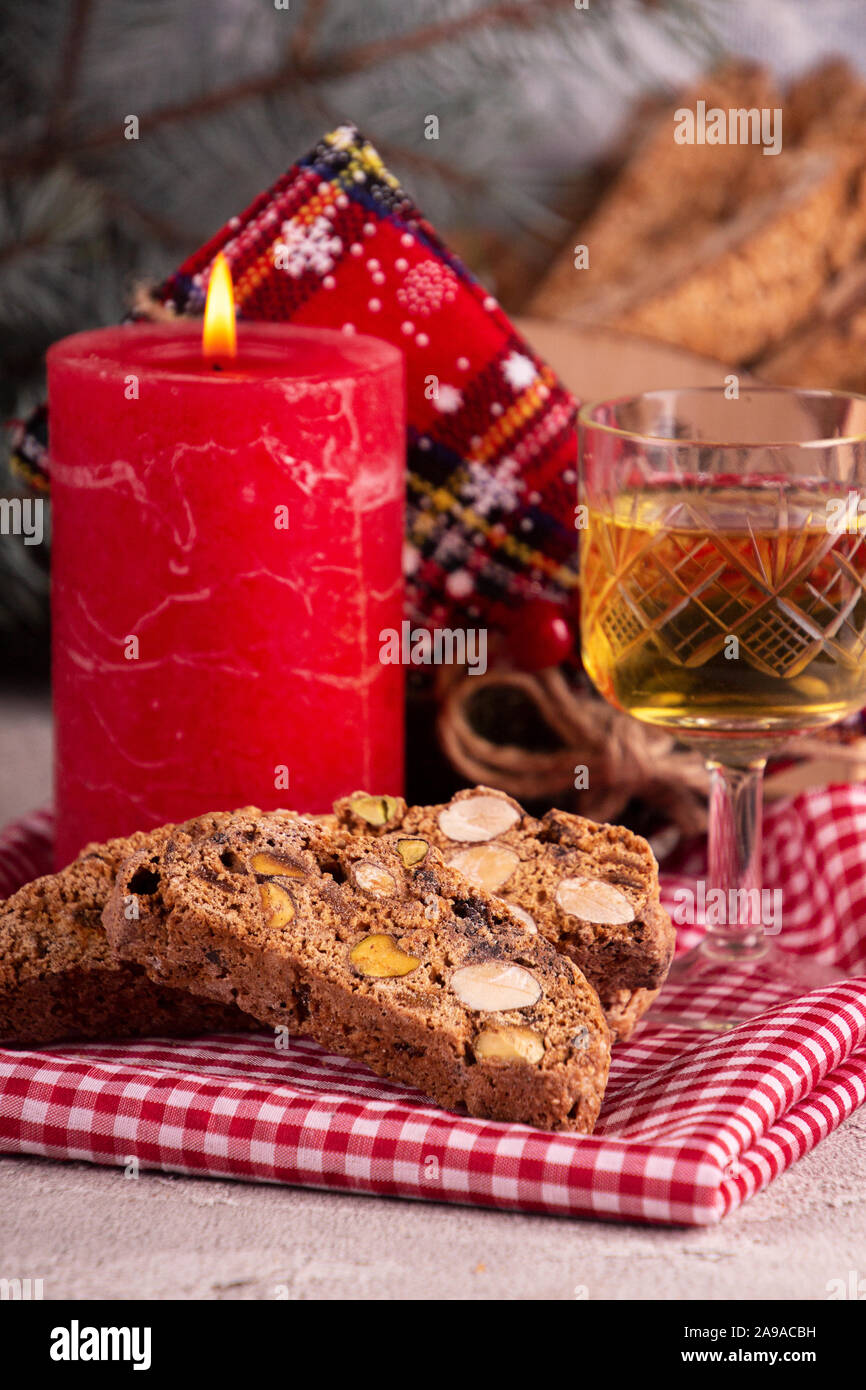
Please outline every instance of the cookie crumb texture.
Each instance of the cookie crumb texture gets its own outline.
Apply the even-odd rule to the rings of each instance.
[[[192,1036],[206,1032],[247,1029],[254,1023],[235,1008],[218,1005],[152,982],[140,966],[118,961],[110,950],[101,919],[119,867],[132,854],[161,842],[177,830],[173,826],[89,846],[62,872],[33,880],[0,904],[0,1042],[28,1045],[63,1041],[166,1035]],[[229,818],[219,813],[188,822],[183,831],[191,836],[213,832]]]
[[[121,957],[143,966],[154,982],[193,991],[226,1004],[235,1003],[262,1022],[311,1037],[328,1049],[363,1061],[376,1073],[415,1087],[447,1109],[549,1129],[591,1133],[601,1104],[610,1062],[609,1033],[596,994],[573,963],[523,926],[506,905],[470,884],[417,836],[351,837],[302,820],[237,817],[225,828],[197,842],[182,834],[133,856],[121,869],[103,920],[111,943]],[[380,809],[387,826],[392,807]]]
[[[458,792],[447,805],[408,808],[404,801],[358,792],[336,803],[333,811],[346,834],[418,836],[438,848],[447,862],[478,888],[498,896],[511,905],[529,930],[534,929],[574,962],[598,992],[614,1041],[627,1038],[656,996],[668,973],[675,945],[675,931],[659,897],[658,866],[646,840],[623,827],[601,824],[557,809],[536,820],[503,791],[481,786]]]

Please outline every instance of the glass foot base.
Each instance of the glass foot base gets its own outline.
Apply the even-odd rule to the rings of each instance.
[[[837,983],[847,978],[845,971],[786,953],[767,937],[755,936],[732,942],[707,939],[675,961],[661,995],[647,1016],[648,1025],[683,1027],[703,1032],[723,1032],[778,1005],[818,988]]]

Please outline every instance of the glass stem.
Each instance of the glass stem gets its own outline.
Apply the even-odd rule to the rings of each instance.
[[[762,922],[761,867],[763,778],[766,757],[745,756],[741,761],[708,759],[707,766],[710,773],[708,883],[705,917],[707,929],[702,951],[720,960],[737,961],[762,956],[767,949]]]

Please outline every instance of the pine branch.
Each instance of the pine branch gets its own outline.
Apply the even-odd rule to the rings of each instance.
[[[398,56],[421,51],[495,23],[530,29],[557,9],[573,8],[570,0],[497,0],[468,14],[437,22],[395,38],[377,39],[358,44],[346,51],[319,58],[298,56],[290,50],[286,59],[271,73],[227,84],[188,100],[170,104],[141,117],[141,127],[149,133],[160,128],[209,115],[244,101],[276,94],[299,84],[317,84],[349,76]],[[39,172],[71,156],[97,152],[123,143],[124,129],[116,121],[67,142],[55,140],[49,149],[41,142],[34,148],[0,154],[0,164],[8,173]],[[322,0],[311,0],[320,20],[326,8]]]
[[[422,151],[413,150],[404,145],[379,136],[367,121],[363,133],[369,137],[371,142],[385,161],[424,174],[431,174],[465,192],[480,192],[487,186],[486,182],[446,161]]]
[[[92,0],[74,0],[71,18],[64,39],[55,91],[46,112],[42,136],[43,142],[47,144],[60,124],[62,116],[75,93],[80,75],[83,51],[92,10]]]
[[[318,30],[328,7],[328,0],[307,0],[303,14],[291,41],[289,51],[291,61],[299,70],[309,60]]]
[[[308,63],[301,70],[306,80],[319,81],[352,74],[379,63],[407,53],[416,53],[437,44],[455,39],[470,31],[499,23],[529,29],[555,9],[573,8],[572,0],[531,0],[530,4],[517,0],[499,0],[470,13],[434,23],[400,36],[371,40],[345,52]]]
[[[187,240],[185,231],[178,224],[142,205],[138,200],[113,189],[105,193],[104,198],[105,205],[122,217],[131,217],[137,220],[149,233],[166,246],[183,247]]]
[[[32,252],[42,250],[57,243],[53,234],[46,230],[41,230],[4,244],[0,244],[0,267]]]

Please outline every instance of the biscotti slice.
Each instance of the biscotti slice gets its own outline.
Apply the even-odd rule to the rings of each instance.
[[[831,143],[835,145],[862,142],[866,112],[866,83],[844,59],[833,58],[811,69],[788,88],[783,103],[785,140],[807,144]]]
[[[543,317],[572,320],[580,305],[606,287],[632,278],[640,267],[649,272],[663,244],[687,226],[691,237],[722,219],[742,202],[749,179],[765,182],[777,160],[763,157],[760,148],[746,144],[678,144],[674,138],[676,110],[695,109],[699,100],[709,109],[773,109],[780,105],[779,94],[768,71],[747,63],[732,63],[718,72],[703,75],[693,89],[677,94],[648,115],[644,111],[628,131],[629,152],[620,172],[592,215],[575,230],[528,305],[528,312]],[[590,259],[587,268],[575,269],[575,245],[587,245]]]
[[[659,899],[658,867],[647,841],[624,828],[600,824],[566,812],[552,811],[539,821],[528,815],[517,801],[500,791],[482,786],[457,793],[448,805],[409,808],[402,800],[359,792],[335,804],[335,813],[349,834],[362,835],[400,833],[408,847],[416,840],[438,846],[448,863],[477,887],[508,900],[526,923],[576,963],[599,994],[614,1040],[627,1038],[665,980],[673,954],[676,933]]]
[[[406,837],[335,837],[308,820],[234,818],[231,825],[202,840],[180,834],[159,847],[141,850],[122,867],[103,918],[109,939],[119,956],[144,966],[153,980],[240,1006],[260,1021],[311,1037],[327,1048],[364,1062],[378,1074],[414,1086],[448,1109],[464,1108],[472,1115],[588,1134],[599,1112],[609,1065],[609,1034],[596,994],[575,965],[523,926],[506,905],[472,886],[429,845],[406,848]]]
[[[660,990],[637,989],[639,990],[612,990],[607,992],[605,999],[601,1001],[613,1042],[625,1041],[630,1037],[637,1025],[649,1009],[659,994]]]
[[[866,259],[860,259],[827,285],[812,317],[776,351],[757,362],[755,369],[762,380],[783,385],[862,392],[866,386]]]
[[[729,362],[750,361],[785,336],[814,309],[829,275],[852,262],[866,235],[866,210],[862,157],[840,149],[794,150],[784,157],[784,181],[763,196],[751,199],[737,216],[700,234],[688,226],[636,264],[631,276],[584,300],[569,317],[573,322],[594,323],[663,341]]]
[[[86,846],[77,859],[60,873],[44,876],[26,885],[0,904],[0,1041],[28,1044],[155,1035],[189,1036],[212,1031],[251,1028],[254,1022],[234,1007],[214,1004],[151,982],[140,967],[114,959],[100,920],[118,868],[130,855],[167,837],[175,828],[167,825],[156,831]],[[218,814],[187,823],[187,833],[212,833],[227,817]]]
[[[811,324],[808,331],[800,333],[785,343],[781,349],[756,364],[755,370],[762,381],[790,387],[840,390],[861,394],[866,392],[866,307],[836,320],[822,321]]]

